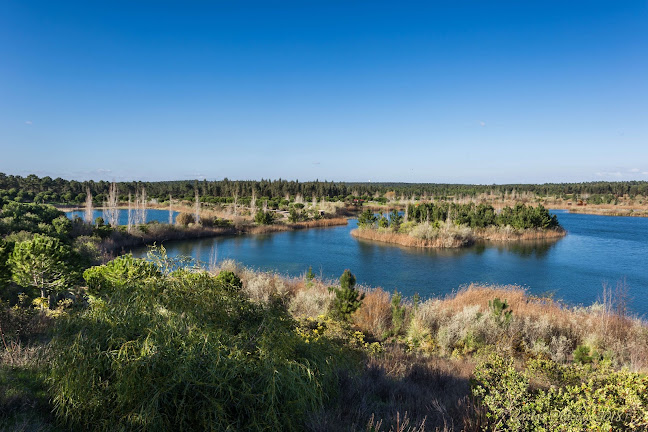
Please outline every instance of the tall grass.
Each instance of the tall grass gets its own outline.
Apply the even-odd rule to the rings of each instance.
[[[74,428],[111,431],[126,430],[212,430],[216,431],[263,430],[303,430],[306,413],[320,410],[325,401],[335,395],[334,369],[345,358],[338,346],[324,339],[307,343],[294,332],[294,324],[280,302],[271,302],[267,305],[251,302],[243,296],[224,289],[208,274],[182,271],[154,278],[130,279],[127,284],[111,285],[111,269],[106,266],[104,286],[110,294],[93,300],[85,312],[60,322],[53,344],[55,353],[52,363],[51,381],[57,417]]]

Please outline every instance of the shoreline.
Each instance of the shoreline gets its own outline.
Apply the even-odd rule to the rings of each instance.
[[[401,245],[409,247],[428,248],[459,248],[471,246],[477,242],[485,241],[494,242],[506,242],[548,240],[563,238],[568,233],[563,228],[557,229],[540,230],[536,229],[518,230],[502,228],[498,229],[484,229],[472,230],[466,234],[440,231],[438,237],[426,239],[414,237],[404,233],[398,233],[369,228],[356,228],[350,233],[354,238]]]
[[[332,218],[286,224],[279,224],[255,226],[249,225],[225,227],[182,226],[163,224],[148,224],[137,227],[130,233],[116,229],[111,236],[101,242],[102,247],[106,252],[119,255],[126,249],[141,247],[158,243],[162,244],[169,241],[192,240],[232,235],[266,234],[313,228],[322,228],[347,225],[349,221],[345,218]],[[145,231],[140,229],[145,226]]]

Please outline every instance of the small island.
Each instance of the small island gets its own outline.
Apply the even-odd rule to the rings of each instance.
[[[454,248],[470,246],[477,241],[509,241],[554,239],[562,237],[567,233],[560,225],[555,215],[551,215],[548,210],[541,205],[534,207],[519,203],[512,207],[504,207],[498,212],[492,205],[471,203],[461,204],[445,202],[435,203],[408,204],[403,215],[395,210],[388,214],[375,214],[370,210],[365,210],[358,218],[358,229],[351,231],[351,235],[357,238],[373,240],[407,246],[431,248]]]

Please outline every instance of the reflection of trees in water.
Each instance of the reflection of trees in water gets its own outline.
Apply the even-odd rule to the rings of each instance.
[[[495,248],[501,252],[509,252],[524,257],[530,257],[535,256],[538,258],[544,258],[560,239],[555,239],[531,241],[516,241],[503,243],[499,242],[477,242],[473,246],[462,248],[419,248],[394,244],[388,244],[362,239],[357,239],[359,248],[362,253],[373,253],[388,249],[399,248],[403,252],[409,255],[418,255],[423,254],[434,257],[461,257],[469,254],[482,255],[488,248]]]
[[[544,258],[548,253],[557,243],[561,239],[552,239],[550,240],[526,241],[519,241],[507,243],[497,244],[497,249],[500,251],[505,251],[513,253],[523,257],[531,257],[535,255],[538,258]]]

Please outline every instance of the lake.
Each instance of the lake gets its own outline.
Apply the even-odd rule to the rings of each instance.
[[[487,284],[515,284],[527,287],[531,293],[540,295],[551,294],[572,304],[590,305],[600,297],[604,283],[614,288],[618,282],[625,281],[632,299],[630,307],[633,312],[643,315],[648,313],[648,218],[619,217],[573,214],[563,211],[551,211],[557,215],[561,224],[569,233],[565,238],[550,242],[495,244],[480,245],[458,250],[434,250],[403,247],[355,239],[348,234],[356,225],[356,220],[350,220],[348,226],[303,230],[262,235],[233,236],[187,241],[170,242],[165,245],[170,256],[185,255],[207,262],[213,250],[219,260],[230,258],[252,268],[295,276],[303,274],[311,265],[315,273],[329,279],[336,279],[347,268],[353,272],[360,284],[392,290],[397,289],[407,296],[419,293],[423,298],[444,295],[472,282]],[[146,250],[140,249],[132,252],[137,256],[145,256]]]
[[[169,210],[151,209],[147,209],[146,214],[146,222],[150,222],[169,223]],[[119,210],[118,217],[118,221],[119,225],[128,225],[128,210]],[[67,217],[71,219],[77,216],[83,219],[84,217],[84,210],[77,210],[65,212]],[[102,210],[93,210],[93,221],[98,217],[105,217]],[[179,212],[173,211],[173,221],[178,213]]]

